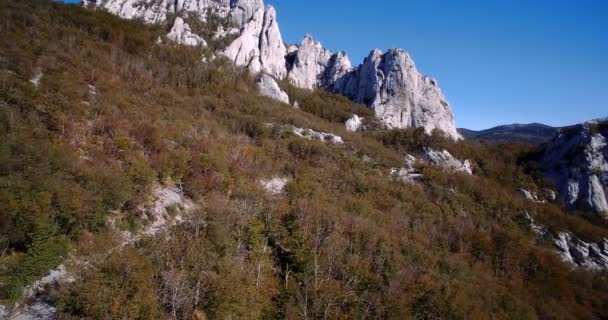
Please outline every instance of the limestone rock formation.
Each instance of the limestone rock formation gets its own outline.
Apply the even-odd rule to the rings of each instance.
[[[380,50],[374,50],[356,70],[337,80],[331,87],[332,91],[347,96],[356,102],[365,104],[374,110],[378,118],[390,128],[398,128],[423,127],[428,134],[436,129],[443,132],[452,139],[460,138],[455,126],[452,112],[436,81],[419,73],[413,61],[403,49],[392,49],[383,54]]]
[[[374,49],[359,67],[353,68],[345,52],[334,53],[324,48],[310,36],[306,36],[299,45],[286,46],[283,41],[276,18],[276,10],[271,6],[264,6],[263,0],[84,0],[84,4],[103,9],[125,18],[133,19],[138,18],[148,23],[159,23],[174,15],[181,16],[195,16],[204,22],[210,14],[229,19],[239,30],[236,39],[224,49],[220,53],[239,66],[247,67],[253,74],[265,73],[277,79],[288,78],[295,86],[308,89],[323,88],[348,97],[373,109],[380,120],[389,128],[423,128],[429,133],[435,130],[443,131],[451,139],[459,139],[450,106],[438,86],[436,81],[420,74],[410,56],[403,49],[392,49],[385,53]],[[202,44],[201,39],[189,31],[186,24],[178,17],[169,37],[183,44]],[[222,28],[214,31],[219,37],[228,33]],[[229,33],[235,33],[233,28]]]
[[[543,147],[542,152],[541,165],[547,177],[556,183],[560,198],[564,200],[568,208],[595,212],[605,217],[608,215],[608,202],[607,198],[608,186],[608,119],[589,122],[564,129],[550,142]]]
[[[321,132],[316,131],[311,129],[294,127],[292,131],[296,136],[310,140],[317,140],[325,143],[338,144],[344,144],[342,137],[336,135],[331,133]]]
[[[413,183],[419,181],[423,176],[421,172],[416,169],[416,165],[418,161],[414,156],[408,154],[405,158],[405,166],[401,168],[392,168],[391,173],[392,177],[402,182],[407,183]]]
[[[300,88],[313,89],[319,87],[328,87],[336,81],[352,70],[352,65],[345,52],[334,53],[322,47],[320,43],[313,40],[312,36],[306,35],[299,46],[290,48],[290,53],[287,58],[287,64],[289,71],[289,79],[291,83]]]
[[[207,45],[204,39],[198,35],[192,32],[190,27],[181,17],[177,17],[174,22],[174,24],[170,32],[167,36],[167,38],[179,44],[191,46],[199,46],[197,45],[205,46]]]
[[[461,161],[452,156],[447,150],[437,151],[430,148],[425,148],[423,154],[423,155],[431,164],[444,167],[445,168],[457,172],[462,172],[467,174],[472,175],[472,170],[470,161],[468,160]]]
[[[570,232],[558,232],[555,234],[546,227],[541,225],[536,224],[534,220],[527,211],[525,217],[529,227],[537,236],[541,240],[549,240],[553,245],[557,253],[563,261],[573,267],[580,268],[592,271],[603,271],[608,270],[608,239],[603,239],[598,242],[586,242]]]
[[[290,104],[289,97],[285,92],[281,90],[275,79],[270,76],[265,74],[261,74],[257,79],[257,84],[261,95],[266,96],[286,104]]]
[[[276,19],[276,12],[273,7],[269,6],[265,8],[259,8],[254,14],[252,18],[243,27],[241,31],[240,36],[221,53],[236,64],[235,65],[247,67],[254,74],[264,72],[281,79],[286,75],[285,57],[287,50],[283,42]]]
[[[223,17],[228,17],[231,11],[231,2],[241,3],[242,2],[252,2],[243,0],[238,1],[222,0],[82,0],[85,6],[93,7],[105,10],[122,18],[129,19],[141,19],[145,22],[150,24],[155,23],[165,22],[168,15],[180,13],[188,13],[193,14],[202,21],[205,21],[210,13]]]

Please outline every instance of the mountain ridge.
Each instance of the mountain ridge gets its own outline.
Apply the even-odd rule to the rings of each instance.
[[[472,130],[464,128],[458,128],[458,132],[466,139],[500,142],[520,142],[536,144],[541,144],[550,140],[558,133],[561,128],[550,126],[540,123],[516,124],[502,125],[482,130]]]
[[[275,9],[261,0],[176,0],[148,0],[141,2],[134,0],[84,0],[84,4],[90,7],[100,8],[128,19],[141,18],[147,23],[157,23],[165,21],[172,15],[193,15],[204,21],[211,15],[229,18],[239,31],[235,40],[220,52],[237,65],[246,67],[254,74],[264,72],[280,80],[287,78],[294,85],[305,89],[323,88],[348,97],[359,103],[363,103],[376,112],[378,119],[388,128],[404,129],[421,127],[429,134],[437,130],[454,140],[461,139],[456,129],[452,111],[436,81],[420,74],[410,56],[403,49],[391,49],[384,53],[377,49],[372,50],[369,55],[360,65],[353,67],[345,52],[334,53],[324,48],[308,34],[299,45],[286,45],[282,39]],[[185,37],[174,35],[175,39],[193,39],[192,34]],[[180,29],[189,29],[180,23]]]

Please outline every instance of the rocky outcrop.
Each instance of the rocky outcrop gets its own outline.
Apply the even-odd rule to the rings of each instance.
[[[260,72],[264,72],[273,76],[281,79],[286,76],[287,72],[285,64],[285,58],[287,51],[282,39],[276,19],[276,11],[272,6],[258,9],[254,14],[251,20],[246,23],[241,30],[240,36],[229,45],[222,53],[222,54],[235,63],[235,65],[247,67],[252,73],[256,74]]]
[[[312,36],[306,35],[299,46],[290,48],[290,53],[287,58],[287,64],[289,71],[288,77],[291,83],[298,87],[302,88],[311,89],[321,87],[328,87],[352,70],[350,61],[345,52],[334,53],[322,47],[320,43],[313,40]]]
[[[608,216],[608,202],[607,198],[608,186],[608,119],[589,122],[564,129],[550,142],[543,146],[541,153],[542,156],[540,162],[546,176],[557,184],[559,195],[569,209],[575,209],[595,212],[605,217]]]
[[[165,22],[170,15],[177,14],[183,15],[190,14],[195,16],[202,21],[206,21],[209,15],[212,14],[225,18],[231,15],[232,9],[239,5],[243,7],[249,5],[254,2],[261,2],[262,0],[255,1],[251,0],[239,0],[235,1],[227,0],[83,0],[83,4],[87,6],[102,9],[126,19],[140,19],[149,24]],[[235,16],[234,22],[239,21]]]
[[[403,49],[392,49],[383,54],[380,50],[374,50],[357,69],[338,80],[330,87],[333,92],[345,95],[358,103],[365,104],[374,110],[378,118],[389,128],[424,128],[427,133],[431,133],[436,129],[443,132],[449,137],[456,140],[460,138],[456,129],[451,109],[436,81],[419,73],[413,61]]]
[[[468,160],[461,161],[452,156],[447,150],[437,151],[430,148],[424,148],[423,155],[431,164],[443,167],[450,170],[457,172],[462,172],[467,174],[472,175],[472,169],[470,161]]]
[[[320,132],[310,129],[294,127],[292,131],[296,136],[310,140],[317,140],[323,142],[335,144],[344,144],[343,138],[332,133]]]
[[[270,76],[265,74],[261,74],[257,79],[256,83],[257,83],[259,90],[261,95],[266,96],[283,103],[289,104],[289,96],[285,92],[281,90],[275,79]]]
[[[524,212],[524,217],[528,223],[528,227],[535,233],[540,240],[547,240],[551,242],[555,249],[561,260],[573,267],[594,271],[603,271],[608,270],[608,239],[604,239],[598,242],[588,242],[581,239],[572,233],[568,232],[563,232],[552,233],[547,227],[536,224],[534,220],[528,212]]]
[[[395,179],[401,182],[406,183],[413,183],[419,181],[423,176],[421,172],[416,169],[416,165],[418,161],[414,156],[407,154],[404,162],[405,166],[401,168],[391,168],[391,176]]]
[[[205,21],[210,14],[229,19],[239,30],[237,38],[220,53],[239,66],[247,67],[253,74],[265,73],[279,79],[288,78],[295,86],[308,89],[323,88],[348,97],[373,109],[380,120],[389,128],[424,128],[428,134],[438,129],[452,139],[460,138],[455,126],[451,109],[435,80],[420,74],[410,56],[403,49],[392,49],[385,53],[374,49],[359,67],[353,68],[345,52],[334,53],[324,48],[310,36],[306,36],[299,45],[284,46],[276,17],[276,10],[271,6],[264,7],[263,0],[85,0],[84,3],[130,19],[139,18],[148,23],[164,22],[170,16],[196,16]],[[190,45],[203,43],[187,27],[180,18],[169,36],[177,42]],[[217,35],[225,35],[226,29],[216,30]]]
[[[360,117],[357,115],[353,115],[352,117],[348,119],[345,123],[345,127],[347,131],[355,132],[361,130],[363,126],[363,122],[364,118]]]
[[[170,32],[167,36],[168,39],[173,41],[179,44],[191,46],[203,46],[203,47],[207,45],[204,39],[198,35],[192,32],[190,27],[181,17],[177,17],[174,22],[173,26]]]

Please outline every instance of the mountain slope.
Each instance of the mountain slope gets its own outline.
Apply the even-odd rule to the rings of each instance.
[[[558,133],[559,128],[549,126],[537,123],[533,123],[531,124],[518,124],[504,125],[484,130],[478,131],[461,128],[457,131],[466,139],[478,140],[485,141],[510,142],[522,142],[536,144],[540,144],[550,140]]]
[[[606,227],[566,213],[556,204],[528,201],[514,191],[522,186],[534,191],[542,187],[518,166],[518,160],[532,151],[526,146],[493,146],[426,135],[424,129],[363,132],[348,132],[343,125],[344,117],[370,111],[330,92],[288,89],[291,96],[300,102],[300,110],[258,94],[255,76],[224,59],[202,61],[206,49],[157,41],[168,29],[99,12],[42,0],[0,1],[0,90],[0,302],[0,314],[30,319],[44,311],[49,319],[411,319],[539,319],[601,319],[607,316],[606,278],[600,273],[576,270],[563,263],[551,243],[539,241],[525,220],[526,212],[551,233],[565,230],[590,243],[608,237]],[[424,159],[429,150],[437,150],[451,161],[468,158],[472,176]],[[411,171],[417,175],[413,181],[400,178]],[[65,270],[63,278],[49,270]]]
[[[86,0],[85,5],[102,9],[129,19],[139,18],[148,23],[159,23],[183,26],[181,16],[207,21],[217,17],[229,20],[234,27],[232,32],[237,38],[219,52],[237,65],[248,68],[253,74],[266,73],[280,80],[287,79],[293,85],[304,89],[323,88],[350,98],[355,102],[367,105],[388,128],[424,128],[428,134],[436,129],[455,140],[460,139],[455,126],[452,111],[435,80],[420,74],[410,56],[401,49],[391,49],[386,54],[377,49],[372,51],[362,64],[353,68],[345,52],[334,53],[325,49],[309,35],[305,36],[301,44],[286,46],[282,39],[275,9],[271,6],[264,6],[263,0],[238,0],[234,1],[204,0],[183,0],[179,1],[155,0]],[[213,38],[226,36],[225,27],[212,32]],[[178,39],[193,38],[190,34],[186,37],[173,37]]]

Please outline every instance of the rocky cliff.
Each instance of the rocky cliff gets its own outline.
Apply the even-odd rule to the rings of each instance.
[[[589,122],[571,127],[565,128],[551,141],[542,147],[541,165],[547,177],[556,183],[560,195],[568,208],[595,212],[605,217],[608,215],[608,203],[606,195],[608,191],[608,118]]]
[[[305,89],[323,88],[348,97],[358,103],[362,103],[374,110],[378,118],[389,128],[423,128],[429,133],[437,129],[453,139],[460,138],[455,126],[452,111],[435,80],[421,74],[408,54],[403,49],[392,49],[384,53],[376,49],[358,67],[353,67],[345,52],[334,53],[324,48],[308,34],[299,45],[285,46],[277,21],[276,10],[271,6],[265,6],[262,0],[84,0],[86,5],[103,9],[125,18],[133,19],[138,18],[148,23],[168,22],[174,25],[169,38],[182,44],[193,45],[204,44],[205,39],[193,33],[179,16],[193,16],[205,21],[210,14],[228,19],[239,30],[237,38],[220,53],[238,65],[246,67],[253,73],[266,73],[278,79],[288,78],[293,85]],[[172,22],[166,20],[177,15]]]

